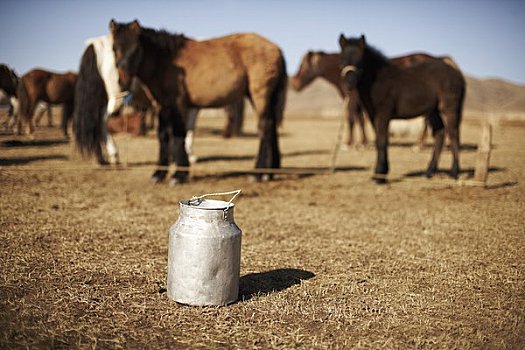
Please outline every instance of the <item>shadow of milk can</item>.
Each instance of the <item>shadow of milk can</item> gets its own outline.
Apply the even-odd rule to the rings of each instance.
[[[209,194],[181,201],[178,220],[169,230],[167,294],[169,298],[179,303],[198,306],[215,305],[227,305],[237,300],[239,291],[241,239],[242,232],[235,223],[233,217],[234,207],[233,200],[241,191],[237,191]],[[203,199],[205,196],[235,194],[229,201]]]

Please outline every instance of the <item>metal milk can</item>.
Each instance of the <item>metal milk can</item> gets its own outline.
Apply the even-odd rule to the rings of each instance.
[[[238,299],[240,273],[241,231],[234,221],[233,215],[234,209],[233,199],[239,194],[240,190],[236,191],[205,195],[187,200],[180,201],[180,212],[177,222],[169,228],[167,295],[170,299],[183,304],[202,306],[207,305],[225,305],[234,302]],[[229,202],[218,200],[202,199],[207,196],[229,194],[236,193]]]

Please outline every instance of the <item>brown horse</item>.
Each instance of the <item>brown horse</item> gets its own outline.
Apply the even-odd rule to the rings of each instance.
[[[184,139],[186,132],[183,118],[189,108],[222,107],[240,100],[243,96],[247,96],[254,106],[259,118],[260,145],[255,168],[280,168],[280,154],[277,133],[277,126],[283,115],[287,82],[287,77],[284,58],[278,46],[257,34],[236,34],[204,41],[196,41],[183,36],[141,27],[138,21],[120,25],[113,20],[109,23],[114,40],[114,48],[121,86],[125,89],[129,87],[132,77],[136,76],[145,83],[162,108],[159,117],[158,137],[160,144],[159,164],[162,168],[157,169],[153,175],[154,182],[162,181],[167,175],[165,168],[170,162],[169,144],[172,137],[174,158],[177,165],[185,167],[189,165],[187,154],[184,147]],[[178,170],[172,175],[172,183],[184,182],[188,176],[187,169]]]
[[[37,105],[39,101],[43,101],[49,104],[63,104],[62,127],[64,135],[68,138],[68,121],[71,119],[74,107],[74,94],[77,75],[76,73],[69,72],[62,74],[39,69],[33,69],[21,77],[18,87],[19,109],[19,118],[21,122],[25,124],[25,130],[26,134],[33,135],[32,119]]]
[[[341,34],[339,39],[342,67],[341,76],[344,90],[357,89],[361,100],[375,129],[376,135],[377,160],[375,171],[377,182],[384,183],[388,168],[388,158],[387,153],[389,120],[394,119],[406,119],[425,114],[432,128],[435,140],[432,158],[426,172],[428,178],[436,172],[443,144],[445,132],[449,136],[453,158],[451,177],[457,178],[459,171],[459,132],[466,85],[465,80],[458,68],[438,58],[430,59],[408,67],[401,67],[393,63],[377,50],[366,44],[365,37],[347,39]]]
[[[365,145],[368,141],[365,129],[365,120],[358,93],[355,89],[346,93],[343,89],[341,83],[341,57],[340,53],[326,53],[322,51],[308,51],[303,57],[297,74],[291,78],[292,87],[297,91],[301,91],[318,77],[323,78],[336,88],[342,98],[349,97],[345,109],[347,114],[349,130],[349,137],[346,144],[353,145],[353,136],[354,124],[357,119],[362,131],[362,144]],[[424,53],[416,53],[408,55],[389,59],[394,64],[404,67],[408,67],[430,59],[434,59],[434,57]],[[418,145],[422,146],[426,132],[426,121],[418,141]],[[441,57],[440,59],[452,61],[447,57]]]

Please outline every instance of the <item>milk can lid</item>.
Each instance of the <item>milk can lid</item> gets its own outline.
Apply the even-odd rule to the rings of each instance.
[[[213,210],[223,210],[234,207],[233,203],[220,200],[202,199],[191,199],[189,200],[184,200],[180,202],[183,205],[198,209]]]

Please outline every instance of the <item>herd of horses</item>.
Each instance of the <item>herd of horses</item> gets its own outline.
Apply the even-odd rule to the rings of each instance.
[[[100,164],[118,163],[118,149],[111,135],[117,129],[109,121],[127,102],[143,112],[150,110],[156,117],[159,146],[158,166],[151,177],[154,182],[163,182],[168,175],[167,167],[173,160],[178,167],[169,179],[172,184],[188,181],[190,161],[196,157],[192,155],[193,133],[198,110],[204,108],[224,108],[228,117],[223,136],[228,137],[241,133],[245,100],[249,101],[258,117],[259,146],[255,167],[262,170],[256,179],[272,178],[272,169],[279,169],[282,163],[277,130],[284,116],[288,78],[283,52],[278,46],[262,36],[251,33],[240,33],[208,40],[194,40],[183,35],[142,27],[138,21],[120,23],[110,20],[110,34],[88,40],[82,56],[78,73],[56,73],[35,68],[19,78],[8,66],[0,65],[0,87],[6,95],[18,100],[18,128],[32,135],[35,109],[40,101],[63,105],[62,126],[64,135],[68,136],[68,124],[72,118],[76,145],[81,154],[96,158]],[[457,179],[459,172],[459,135],[466,84],[462,73],[450,57],[436,57],[421,53],[389,59],[367,43],[364,36],[347,39],[342,33],[339,39],[341,51],[336,53],[309,52],[304,55],[298,71],[291,79],[291,88],[300,91],[318,77],[324,78],[335,87],[344,100],[349,129],[349,144],[353,143],[353,130],[356,120],[361,128],[363,144],[368,141],[365,129],[365,112],[374,129],[377,157],[374,178],[379,184],[385,182],[388,169],[389,122],[393,119],[404,119],[424,116],[435,140],[431,159],[426,173],[430,178],[436,171],[445,136],[449,138],[453,159],[450,176]]]

